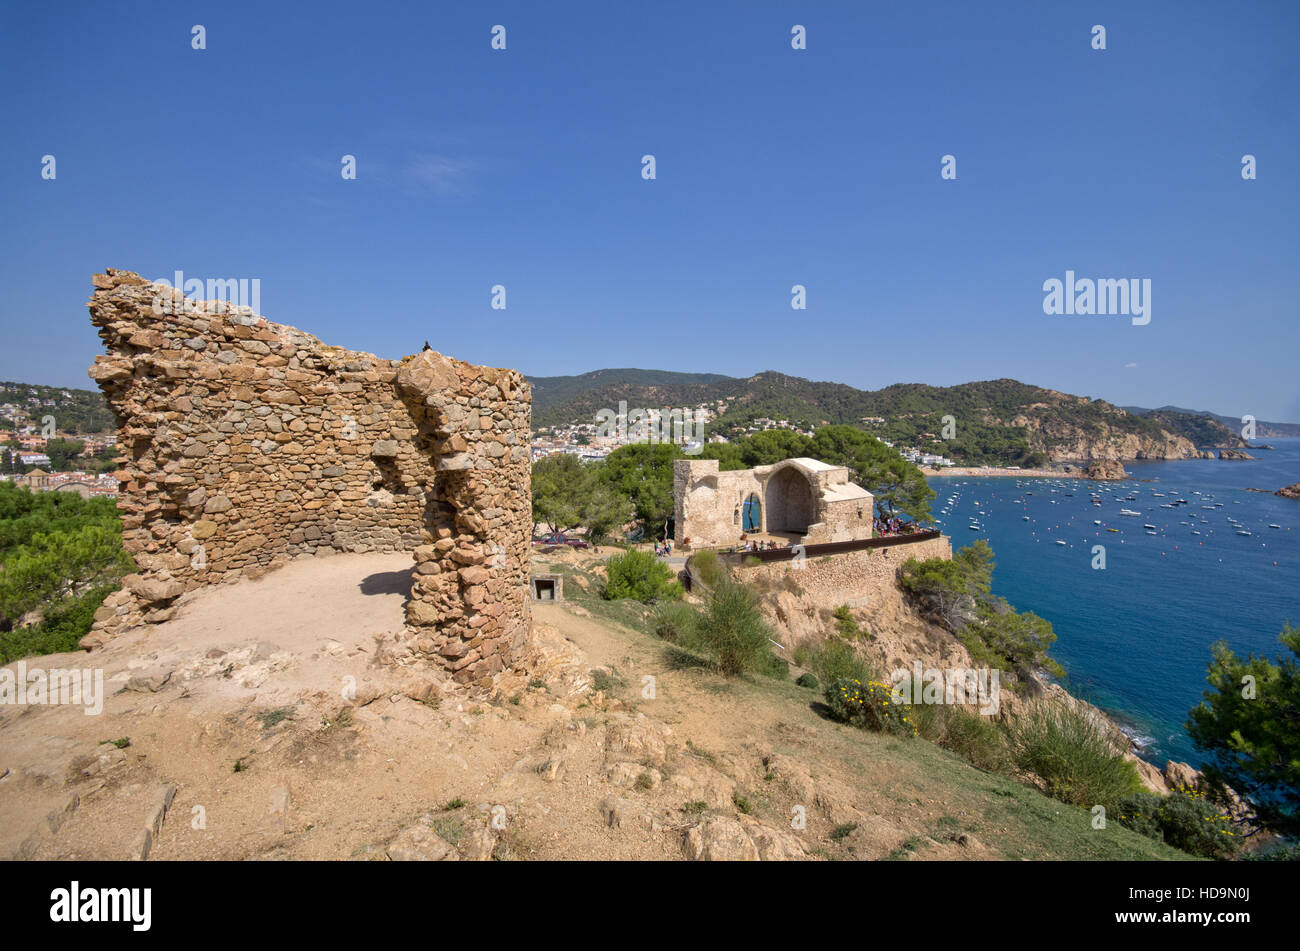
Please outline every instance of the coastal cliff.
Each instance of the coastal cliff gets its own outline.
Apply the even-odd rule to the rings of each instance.
[[[1190,440],[1163,429],[1150,433],[1140,433],[1126,429],[1121,421],[1129,415],[1112,406],[1114,421],[1092,419],[1075,422],[1068,412],[1062,412],[1073,400],[1087,405],[1087,400],[1058,393],[1060,399],[1054,407],[1041,405],[1042,413],[1023,413],[1004,421],[1005,425],[1021,428],[1031,446],[1044,452],[1050,462],[1112,460],[1162,460],[1197,458],[1197,450]],[[1089,404],[1095,412],[1097,405]]]
[[[926,615],[897,583],[898,570],[911,553],[919,558],[950,557],[949,541],[944,538],[913,551],[853,552],[842,568],[829,560],[808,564],[796,572],[782,562],[745,569],[740,577],[758,593],[759,605],[782,642],[782,656],[798,657],[823,645],[840,626],[846,607],[856,629],[855,648],[887,682],[894,670],[910,670],[918,661],[923,669],[976,669],[982,667],[961,639],[936,618]],[[1140,749],[1107,712],[1069,693],[1065,688],[1036,672],[1018,683],[1014,674],[1006,673],[996,720],[1011,721],[1037,706],[1082,713],[1108,738],[1116,753],[1133,763],[1144,787],[1152,793],[1167,794],[1177,785],[1198,786],[1201,775],[1186,763],[1167,761],[1162,768],[1142,759]]]

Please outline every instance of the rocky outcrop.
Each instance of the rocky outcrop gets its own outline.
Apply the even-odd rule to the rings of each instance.
[[[462,681],[500,672],[524,642],[529,614],[526,580],[531,528],[528,386],[517,371],[471,365],[430,351],[395,362],[336,347],[224,301],[188,301],[180,291],[110,268],[95,278],[89,314],[108,350],[90,370],[119,421],[119,496],[124,546],[139,567],[102,606],[83,645],[92,649],[128,627],[169,619],[179,598],[198,587],[252,577],[297,557],[332,552],[415,550],[415,573],[407,613],[410,652],[449,669]]]
[[[1300,481],[1279,489],[1275,494],[1281,497],[1295,499],[1300,499]]]
[[[1235,461],[1242,460],[1252,460],[1256,458],[1241,450],[1224,448],[1219,450],[1219,460],[1226,460]]]
[[[1128,473],[1118,459],[1104,459],[1093,461],[1084,471],[1084,478],[1100,481],[1114,481],[1128,479]]]
[[[1022,429],[1031,448],[1043,451],[1051,462],[1107,460],[1157,460],[1195,458],[1196,449],[1192,441],[1154,425],[1150,434],[1133,432],[1129,415],[1120,408],[1049,390],[1050,401],[1031,406],[1010,419],[986,417],[985,422]],[[1102,420],[1080,423],[1073,421],[1079,410],[1103,414]]]

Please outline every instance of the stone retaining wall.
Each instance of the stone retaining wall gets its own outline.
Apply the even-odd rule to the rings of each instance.
[[[780,561],[739,569],[739,577],[748,582],[766,582],[774,585],[790,572],[790,576],[803,589],[819,601],[831,605],[847,603],[851,606],[888,586],[894,585],[898,568],[908,559],[926,560],[931,558],[952,559],[951,539],[943,535],[922,542],[821,556],[811,556],[801,562]]]

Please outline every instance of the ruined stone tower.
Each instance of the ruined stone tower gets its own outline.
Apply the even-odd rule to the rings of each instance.
[[[195,588],[255,576],[297,557],[328,551],[412,550],[415,561],[407,610],[407,654],[444,666],[461,682],[490,676],[515,662],[529,631],[527,571],[531,533],[530,391],[518,371],[470,365],[429,350],[396,362],[337,347],[224,302],[187,301],[180,291],[110,268],[96,277],[89,312],[109,352],[89,369],[118,419],[120,461],[118,480],[124,543],[139,567],[105,603],[83,645],[92,648],[125,629],[169,618],[180,595]]]

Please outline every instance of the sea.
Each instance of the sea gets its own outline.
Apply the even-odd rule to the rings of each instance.
[[[993,592],[1051,622],[1058,639],[1050,652],[1068,671],[1064,684],[1075,694],[1106,710],[1139,746],[1142,757],[1161,766],[1167,758],[1202,765],[1204,758],[1184,731],[1187,714],[1202,698],[1212,643],[1224,639],[1236,653],[1273,657],[1291,653],[1276,640],[1287,620],[1300,626],[1300,501],[1273,495],[1278,488],[1300,481],[1300,439],[1267,439],[1272,449],[1250,448],[1254,461],[1194,460],[1124,463],[1131,477],[1119,483],[1062,478],[934,477],[928,480],[938,495],[931,509],[955,550],[983,537],[995,551]]]

